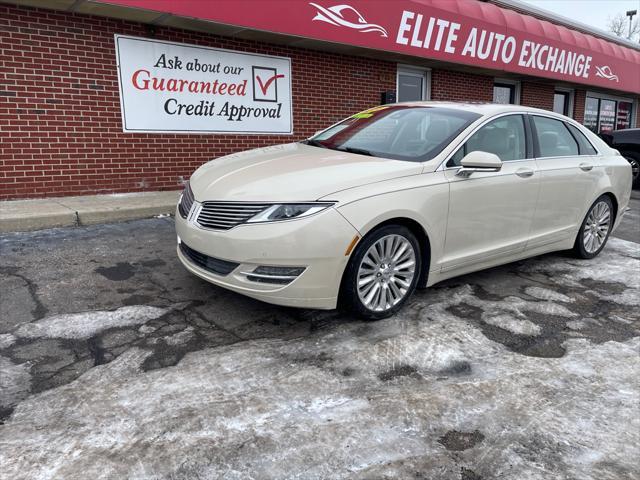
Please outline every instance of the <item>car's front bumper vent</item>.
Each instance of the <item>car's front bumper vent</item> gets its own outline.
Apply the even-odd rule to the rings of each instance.
[[[197,222],[201,227],[206,228],[220,230],[228,230],[236,226],[245,222],[257,214],[270,207],[272,204],[232,202],[215,202],[207,201],[203,203],[197,218]]]
[[[203,269],[222,276],[226,276],[239,266],[239,263],[232,262],[208,256],[189,247],[184,242],[180,242],[180,249],[184,256],[186,257],[195,264]]]

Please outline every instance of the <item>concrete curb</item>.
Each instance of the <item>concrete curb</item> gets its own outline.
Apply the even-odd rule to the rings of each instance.
[[[180,192],[175,191],[156,192],[52,198],[43,199],[8,201],[0,202],[0,233],[37,230],[58,227],[68,227],[122,221],[149,217],[165,214],[173,214]]]

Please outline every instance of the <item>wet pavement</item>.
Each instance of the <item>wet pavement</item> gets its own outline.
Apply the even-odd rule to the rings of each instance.
[[[0,236],[0,477],[10,479],[218,479],[344,478],[491,479],[639,479],[640,473],[640,200],[634,199],[631,215],[600,256],[588,262],[560,252],[453,279],[415,294],[403,311],[393,318],[371,324],[341,313],[291,309],[267,305],[212,286],[185,271],[176,259],[174,225],[170,218]]]

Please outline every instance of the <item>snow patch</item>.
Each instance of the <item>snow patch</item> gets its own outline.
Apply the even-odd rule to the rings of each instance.
[[[0,334],[0,349],[5,349],[9,347],[14,344],[16,340],[15,336],[9,333],[5,334]]]
[[[8,408],[14,406],[29,394],[31,377],[29,371],[31,366],[27,363],[15,364],[7,358],[0,356],[0,407]]]
[[[158,318],[168,312],[168,308],[139,305],[137,306],[125,306],[112,311],[92,311],[79,313],[54,315],[32,323],[22,324],[13,334],[18,337],[42,338],[88,339],[100,332],[112,328],[144,324],[148,321]]]
[[[482,320],[486,323],[503,329],[518,335],[536,336],[541,333],[541,327],[527,319],[517,318],[507,314],[492,315],[482,314]]]
[[[556,291],[549,289],[535,286],[525,287],[525,293],[530,296],[531,296],[540,300],[548,300],[564,302],[573,302],[576,300]]]

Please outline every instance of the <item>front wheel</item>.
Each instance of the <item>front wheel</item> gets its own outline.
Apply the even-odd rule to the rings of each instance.
[[[388,225],[377,229],[368,234],[357,246],[352,255],[344,275],[341,294],[346,307],[364,319],[377,320],[391,316],[399,310],[416,288],[421,269],[421,255],[418,242],[414,234],[407,227],[396,225]]]
[[[614,214],[613,205],[609,196],[603,195],[596,200],[590,208],[583,221],[574,244],[574,253],[580,258],[588,259],[596,257],[604,247],[612,230],[614,219]]]

